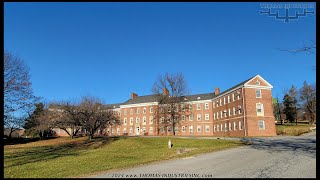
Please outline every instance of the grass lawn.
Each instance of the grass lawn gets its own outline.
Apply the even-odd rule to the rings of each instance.
[[[281,124],[276,124],[276,129],[277,135],[287,135],[298,136],[304,133],[310,132],[310,127],[314,127],[317,125],[311,125],[311,126],[307,124],[298,123],[298,125],[297,125],[294,123],[290,124],[286,124],[280,125]]]
[[[244,144],[238,141],[223,140],[195,139],[190,139],[170,138],[173,144],[173,149],[168,149],[167,144],[169,137],[153,138],[126,137],[102,138],[97,138],[92,141],[88,141],[86,137],[73,139],[65,138],[59,138],[15,145],[8,145],[4,147],[4,178],[39,178],[43,177],[50,178],[75,177],[82,177],[113,169],[119,169],[161,160],[190,156],[196,154],[215,151],[239,146]],[[188,149],[192,151],[181,154],[177,154],[177,149]]]

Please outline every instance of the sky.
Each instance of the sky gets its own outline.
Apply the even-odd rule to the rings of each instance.
[[[293,85],[300,88],[305,80],[309,83],[316,83],[316,72],[312,67],[316,65],[316,53],[294,53],[278,50],[282,49],[297,49],[316,40],[316,19],[315,14],[309,14],[296,20],[292,20],[287,23],[259,12],[268,10],[263,8],[261,3],[129,3],[18,3],[6,2],[4,8],[4,46],[6,50],[23,59],[30,69],[32,86],[35,95],[43,97],[44,101],[54,101],[76,99],[88,95],[99,97],[106,103],[120,103],[129,99],[132,92],[142,95],[152,94],[151,88],[158,76],[167,73],[183,73],[191,94],[208,93],[214,92],[215,87],[219,87],[223,91],[253,76],[259,74],[273,86],[272,93],[273,97],[283,98],[283,93]],[[302,13],[303,9],[289,9],[290,17],[297,10]],[[284,8],[271,10],[279,10],[280,15],[284,15]],[[316,11],[312,7],[309,11]]]

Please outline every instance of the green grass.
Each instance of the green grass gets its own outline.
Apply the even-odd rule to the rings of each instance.
[[[284,124],[282,125],[278,124],[276,125],[276,129],[277,135],[283,135],[298,136],[305,133],[310,132],[311,132],[310,129],[311,127],[315,127],[315,125],[309,126],[311,125],[305,124],[301,124],[301,123],[297,125],[294,123],[290,124]]]
[[[89,141],[84,138],[71,139],[65,138],[59,138],[51,140],[46,140],[19,145],[9,145],[4,147],[4,178],[38,178],[45,177],[50,178],[73,177],[82,177],[99,173],[113,169],[119,169],[152,162],[162,160],[185,157],[196,154],[215,151],[239,146],[244,144],[238,141],[222,140],[192,139],[188,139],[170,138],[173,144],[173,149],[168,149],[167,144],[169,137],[154,138],[122,137],[118,138],[99,138]],[[192,148],[192,151],[182,154],[177,154],[177,149],[181,148]]]

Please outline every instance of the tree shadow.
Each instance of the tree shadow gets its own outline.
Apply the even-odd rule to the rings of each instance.
[[[15,154],[5,154],[4,157],[7,161],[5,167],[11,167],[25,164],[49,160],[54,159],[65,156],[78,156],[80,153],[79,149],[80,150],[98,149],[122,138],[118,137],[97,137],[91,140],[90,140],[70,142],[60,145],[56,145],[36,147],[30,148],[23,151],[19,151],[14,153]]]
[[[54,139],[58,137],[46,137],[42,139],[38,138],[18,138],[4,139],[3,141],[5,146],[6,145],[11,145],[24,144],[34,142],[41,140],[45,140]]]
[[[293,139],[284,139],[278,140],[264,139],[255,138],[247,139],[243,138],[241,141],[245,142],[247,145],[255,149],[261,150],[265,150],[270,153],[287,152],[294,153],[292,154],[299,155],[303,155],[308,156],[314,158],[316,158],[316,139],[305,138]]]

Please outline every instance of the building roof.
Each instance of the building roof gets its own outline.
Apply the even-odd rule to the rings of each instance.
[[[136,104],[141,103],[153,102],[157,102],[159,100],[160,96],[158,94],[155,94],[151,95],[139,96],[132,98],[134,99],[130,99],[123,103],[122,105]]]

